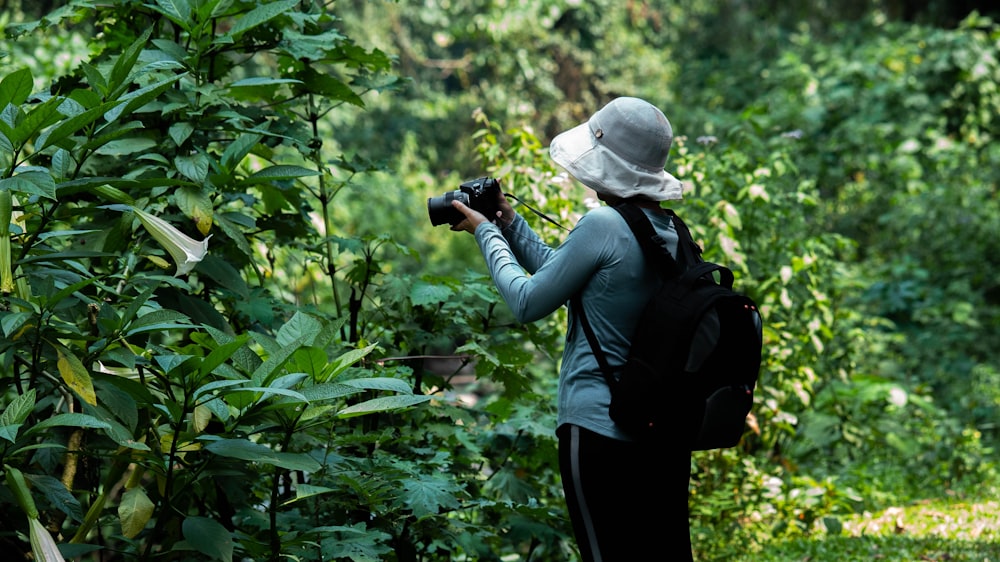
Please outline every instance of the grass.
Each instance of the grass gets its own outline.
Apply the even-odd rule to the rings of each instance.
[[[759,562],[850,562],[854,561],[931,562],[1000,562],[1000,501],[992,497],[976,502],[949,500],[922,501],[902,507],[892,507],[877,513],[864,513],[845,520],[841,534],[790,540],[771,543],[765,550],[744,560]]]

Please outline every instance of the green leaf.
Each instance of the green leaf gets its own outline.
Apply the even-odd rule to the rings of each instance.
[[[57,122],[64,115],[58,110],[63,100],[62,98],[52,97],[41,104],[32,108],[22,119],[15,123],[14,128],[8,136],[14,146],[19,147],[24,144],[35,135],[45,128]]]
[[[183,520],[182,529],[185,540],[196,550],[207,556],[212,560],[220,560],[224,562],[232,562],[234,548],[232,534],[222,525],[213,519],[202,517],[188,517]],[[160,0],[161,5],[165,0]]]
[[[129,93],[118,99],[126,101],[109,110],[105,115],[105,119],[109,122],[115,121],[130,114],[158,97],[178,81],[186,75],[181,74],[136,90]]]
[[[90,415],[75,413],[67,413],[63,414],[57,414],[38,423],[31,426],[25,430],[25,435],[33,434],[43,429],[51,427],[74,427],[100,429],[107,429],[111,427],[108,423]]]
[[[290,359],[288,366],[290,370],[307,374],[311,379],[316,380],[321,379],[329,361],[327,354],[321,349],[317,347],[312,346],[308,347],[303,347],[296,351]]]
[[[249,461],[260,461],[264,459],[274,459],[274,454],[273,450],[265,445],[255,443],[245,439],[220,439],[209,443],[205,446],[205,450],[221,456]]]
[[[382,397],[370,400],[342,409],[337,413],[338,417],[345,418],[349,418],[373,413],[389,411],[407,408],[430,401],[434,397],[422,395],[406,395],[398,396]]]
[[[432,284],[421,281],[417,281],[413,286],[410,292],[409,298],[413,306],[436,305],[449,301],[455,295],[455,291],[451,288],[445,285],[439,284]]]
[[[236,22],[226,35],[216,41],[218,42],[228,44],[247,31],[265,23],[300,5],[300,0],[282,0],[265,4],[259,6],[236,19]]]
[[[193,397],[196,401],[203,395],[209,395],[214,396],[215,391],[221,389],[234,387],[246,383],[246,380],[238,379],[236,380],[222,380],[210,382],[200,387],[194,392]]]
[[[0,111],[9,104],[17,106],[22,104],[27,100],[31,93],[33,88],[33,79],[32,74],[29,68],[23,68],[6,75],[0,82]]]
[[[322,325],[315,317],[297,310],[290,320],[279,328],[276,338],[277,342],[282,345],[289,345],[293,343],[297,340],[301,341],[303,345],[312,345],[314,337],[320,332]]]
[[[41,262],[52,262],[69,261],[79,259],[110,257],[114,256],[114,254],[103,252],[80,250],[82,251],[70,251],[46,253],[29,256],[17,262],[22,265]],[[68,295],[82,288],[95,282],[97,278],[90,278],[75,283],[62,290],[56,295],[49,299],[49,303],[57,302]]]
[[[453,509],[459,507],[460,503],[456,495],[463,493],[458,485],[440,478],[417,479],[409,478],[402,481],[405,492],[404,501],[411,509],[415,517],[420,518],[438,514],[443,509]]]
[[[229,388],[224,394],[239,392],[248,392],[260,394],[254,402],[263,402],[275,395],[279,395],[289,397],[303,403],[308,402],[305,396],[298,391],[282,388],[278,388],[271,386],[266,387],[256,386],[250,387]],[[301,377],[301,375],[287,375],[294,377]]]
[[[292,83],[301,83],[301,81],[293,79],[276,78],[268,77],[253,77],[235,81],[237,82],[231,83],[230,88],[245,87],[250,87],[285,84]]]
[[[17,432],[31,413],[35,404],[36,391],[33,389],[29,389],[22,394],[16,396],[6,407],[0,415],[0,438],[6,439],[12,443],[16,441]]]
[[[195,24],[192,17],[193,12],[189,3],[187,0],[156,0],[155,5],[146,4],[146,6],[164,15],[184,30],[190,32]]]
[[[220,345],[209,353],[201,362],[199,366],[199,375],[204,376],[214,371],[217,367],[225,362],[249,341],[250,336],[246,334],[242,334],[234,339]]]
[[[339,383],[323,383],[303,388],[301,392],[304,397],[312,403],[325,400],[330,400],[352,395],[362,392],[360,388]]]
[[[342,100],[359,107],[364,107],[364,101],[349,86],[342,81],[331,75],[326,73],[321,73],[310,67],[299,74],[305,84],[299,89],[315,94],[320,94],[334,100]]]
[[[307,484],[299,484],[295,486],[296,497],[284,503],[286,505],[307,498],[337,491],[337,489],[320,486],[315,486]]]
[[[86,110],[64,120],[44,134],[39,137],[40,145],[38,150],[42,150],[50,146],[55,145],[94,122],[108,111],[121,102],[117,101],[100,105]]]
[[[24,474],[25,478],[32,483],[32,487],[42,492],[52,505],[73,519],[78,522],[83,520],[83,510],[81,505],[77,499],[66,487],[60,480],[54,477],[46,475],[34,475]]]
[[[178,147],[182,146],[187,139],[192,135],[195,129],[191,123],[185,121],[172,124],[168,130],[168,134],[170,137]]]
[[[357,362],[372,352],[377,346],[377,344],[371,344],[363,348],[350,350],[331,361],[328,369],[323,378],[324,382],[335,378],[349,367]]]
[[[296,453],[275,452],[273,460],[265,461],[276,466],[288,470],[295,471],[316,472],[322,468],[319,462],[307,454]]]
[[[197,229],[202,235],[206,235],[210,232],[213,221],[214,208],[208,191],[200,187],[194,186],[182,186],[174,192],[176,203],[185,215],[193,220]],[[197,155],[193,157],[178,157],[175,163],[180,171],[198,183],[203,183],[208,171],[208,158],[203,155]],[[190,163],[194,167],[186,171],[181,170],[182,162]],[[196,179],[188,174],[202,174],[202,178]]]
[[[117,156],[115,157],[127,156],[149,150],[157,146],[157,141],[151,138],[139,137],[130,137],[104,142],[96,142],[88,143],[87,148],[93,148],[93,145],[100,145],[94,152],[106,156]]]
[[[244,133],[227,145],[220,159],[220,163],[227,172],[227,174],[232,172],[239,164],[262,139],[264,135]]]
[[[161,330],[177,328],[180,329],[190,329],[195,328],[190,319],[187,315],[173,310],[162,309],[153,311],[139,317],[133,321],[127,326],[126,335],[131,336],[135,334],[155,330]]]
[[[7,314],[0,318],[0,324],[4,337],[11,341],[16,340],[15,334],[27,323],[31,320],[34,314],[26,312],[16,312]]]
[[[374,390],[384,390],[397,392],[407,394],[411,394],[412,390],[409,383],[404,380],[386,377],[375,377],[371,378],[359,378],[342,381],[343,384],[361,389]]]
[[[155,506],[140,486],[124,491],[118,507],[118,514],[123,536],[130,539],[136,537],[145,527],[154,512]]]
[[[199,273],[214,281],[226,292],[228,292],[240,299],[248,299],[251,293],[250,289],[246,281],[239,271],[233,267],[231,262],[209,253],[202,260],[198,265],[198,269]]]
[[[236,213],[227,213],[214,216],[213,221],[227,237],[235,243],[238,248],[253,266],[259,280],[263,277],[255,260],[255,255],[246,237],[240,230],[236,223],[231,219],[244,217]]]
[[[267,359],[256,369],[252,375],[252,380],[259,384],[268,384],[270,380],[274,377],[283,366],[288,359],[302,344],[301,340],[295,340],[273,350]]]
[[[319,176],[320,172],[299,166],[291,165],[276,165],[261,170],[253,174],[244,180],[243,183],[258,183],[312,176]]]
[[[44,197],[49,199],[56,200],[56,186],[55,181],[48,172],[36,171],[27,171],[14,176],[0,180],[0,190],[6,190]]]
[[[203,154],[195,154],[193,155],[181,155],[175,158],[174,164],[177,170],[195,183],[204,183],[209,171],[209,160],[207,156]],[[200,194],[200,190],[195,190],[195,194]],[[207,200],[207,194],[203,197]]]
[[[117,98],[129,85],[127,82],[134,66],[153,31],[153,25],[145,29],[140,36],[135,38],[125,49],[120,56],[116,59],[108,80],[108,87],[111,92],[108,97]]]

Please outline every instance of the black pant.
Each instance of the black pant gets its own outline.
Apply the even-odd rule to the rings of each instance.
[[[573,425],[564,425],[558,429],[560,470],[571,521],[583,562],[637,562],[658,561],[681,562],[692,560],[688,513],[688,488],[690,473],[691,452],[684,447],[673,450],[611,439]]]

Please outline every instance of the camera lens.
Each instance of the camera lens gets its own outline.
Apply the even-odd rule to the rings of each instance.
[[[457,224],[463,220],[464,216],[456,209],[450,203],[456,199],[466,205],[470,204],[469,195],[463,191],[458,190],[449,192],[439,196],[429,198],[427,203],[430,220],[432,225],[436,226],[444,224]]]

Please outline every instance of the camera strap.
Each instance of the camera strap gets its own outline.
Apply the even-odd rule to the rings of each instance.
[[[563,230],[569,231],[569,229],[530,205],[523,200],[510,193],[505,192],[504,195],[513,199],[522,205],[523,205],[538,216]]]

